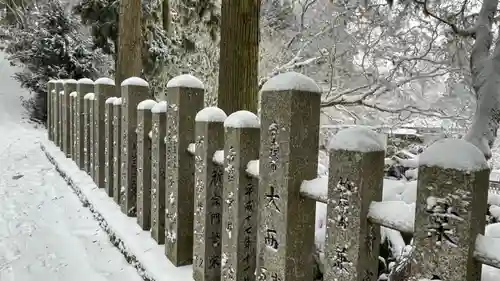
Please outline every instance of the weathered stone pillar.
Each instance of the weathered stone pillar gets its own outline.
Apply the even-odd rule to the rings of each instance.
[[[151,169],[151,139],[148,137],[152,127],[152,116],[151,109],[156,105],[156,101],[149,99],[147,100],[141,101],[137,107],[137,186],[137,221],[143,230],[149,230],[151,226],[151,176],[152,178]]]
[[[94,93],[87,93],[84,97],[84,136],[83,140],[84,144],[84,171],[90,175],[92,166],[91,161],[91,153],[92,153],[91,149],[92,145],[91,141],[92,123],[92,117],[91,113],[93,105],[93,101]]]
[[[95,154],[96,150],[96,146],[95,141],[96,143],[95,132],[96,123],[95,120],[95,93],[89,97],[89,119],[90,125],[89,129],[90,135],[89,133],[90,145],[89,149],[90,153],[90,159],[89,157],[90,166],[90,175],[94,182],[95,184],[95,164],[96,158]]]
[[[70,121],[70,155],[72,160],[74,161],[76,160],[75,155],[75,150],[76,152],[75,145],[75,133],[76,129],[75,126],[76,126],[75,122],[76,116],[75,117],[76,111],[76,105],[77,91],[72,91],[69,96],[70,114],[69,123]]]
[[[61,92],[64,93],[63,90],[63,80],[56,80],[55,85],[55,104],[54,111],[55,109],[55,114],[54,135],[54,141],[56,145],[60,148],[62,148],[62,138],[61,133],[62,125],[61,120],[62,122],[62,105],[63,103],[61,97]]]
[[[120,195],[121,203],[121,210],[128,216],[136,216],[137,190],[137,136],[135,131],[137,127],[137,107],[140,102],[150,97],[149,86],[147,82],[140,78],[136,77],[132,77],[123,81],[121,85],[122,105],[122,132],[121,177],[121,184],[124,188],[124,192]]]
[[[122,187],[121,182],[121,172],[122,134],[122,122],[121,118],[122,106],[122,98],[116,98],[113,103],[113,172],[113,199],[119,206],[121,201],[121,194],[125,192],[125,187]]]
[[[116,92],[115,83],[111,78],[100,78],[95,81],[95,103],[94,107],[95,131],[94,144],[95,152],[94,154],[95,158],[94,162],[95,168],[95,183],[100,188],[104,188],[105,160],[105,130],[104,119],[105,103],[108,98],[114,96]]]
[[[258,179],[248,176],[246,171],[248,162],[259,158],[260,136],[260,120],[255,114],[248,111],[237,111],[229,116],[224,122],[225,134],[224,156],[225,154],[224,172],[222,236],[222,280],[251,281],[255,280],[256,252],[257,241],[258,193]]]
[[[73,79],[65,79],[63,86],[64,91],[63,100],[63,123],[62,132],[63,138],[62,142],[63,146],[63,151],[66,155],[66,157],[71,157],[71,124],[70,120],[71,118],[70,93],[76,90],[76,85],[77,81]]]
[[[261,109],[261,127],[259,173],[260,177],[259,202],[258,241],[256,279],[264,281],[274,280],[287,281],[309,281],[313,279],[313,271],[311,250],[314,246],[315,201],[300,196],[300,187],[303,180],[310,180],[317,177],[320,109],[321,90],[313,80],[301,74],[289,72],[274,77],[266,82],[262,88]]]
[[[165,241],[165,184],[166,149],[165,139],[166,125],[166,121],[167,101],[160,101],[151,109],[152,115],[152,145],[151,166],[152,172],[151,201],[151,234],[153,239],[159,244],[163,244]]]
[[[325,279],[330,280],[361,281],[376,281],[378,277],[378,261],[380,241],[380,226],[369,222],[368,217],[369,206],[372,201],[381,201],[383,184],[384,170],[385,144],[380,135],[370,129],[353,127],[348,129],[341,130],[332,139],[329,146],[329,152],[330,158],[327,215],[325,251]]]
[[[84,136],[86,121],[85,117],[84,104],[84,98],[86,94],[93,92],[93,81],[87,78],[82,78],[77,81],[77,87],[76,110],[76,117],[75,121],[76,129],[76,163],[80,169],[84,170],[84,161],[85,147]]]
[[[114,197],[114,191],[113,187],[114,181],[114,167],[113,152],[115,143],[114,138],[113,127],[114,113],[113,109],[114,109],[113,103],[118,98],[114,97],[111,97],[106,100],[105,105],[105,119],[104,123],[105,139],[105,163],[104,182],[104,186],[105,190],[109,197]]]
[[[47,125],[48,139],[53,142],[54,138],[53,124],[54,118],[54,109],[53,111],[54,105],[54,98],[55,80],[50,80],[47,84]]]
[[[217,150],[221,150],[224,146],[224,130],[223,123],[227,117],[223,110],[216,107],[207,107],[200,111],[196,116],[196,128],[195,132],[196,140],[195,188],[194,205],[194,228],[193,261],[193,277],[195,281],[211,281],[220,280],[221,268],[221,247],[222,213],[223,178],[224,168],[213,161],[214,155]],[[170,238],[167,233],[167,240]]]
[[[475,146],[464,140],[454,139],[445,139],[436,142],[426,149],[419,157],[419,164],[414,238],[414,253],[412,257],[415,261],[411,267],[411,280],[418,280],[424,278],[439,277],[440,280],[481,280],[481,263],[474,258],[475,242],[478,234],[484,234],[490,171],[482,152]]]
[[[187,152],[188,145],[195,142],[195,117],[198,111],[202,109],[204,104],[204,85],[200,80],[190,75],[180,75],[170,80],[167,84],[166,100],[168,104],[167,114],[166,141],[166,196],[165,207],[166,211],[165,226],[167,235],[165,243],[165,252],[170,261],[177,266],[191,264],[193,257],[193,219],[194,189],[194,157]],[[182,219],[177,218],[182,215]]]

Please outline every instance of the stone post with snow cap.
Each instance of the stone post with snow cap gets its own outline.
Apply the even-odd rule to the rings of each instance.
[[[259,158],[260,120],[254,113],[247,111],[237,111],[229,116],[224,122],[225,132],[224,159],[224,175],[222,232],[222,258],[221,262],[222,270],[222,280],[255,281],[257,225],[258,209],[258,179],[248,175],[246,171],[248,162]]]
[[[140,227],[144,230],[149,230],[151,226],[151,176],[152,178],[151,169],[151,139],[149,138],[149,134],[152,128],[152,115],[151,110],[157,103],[156,101],[149,99],[139,103],[137,107],[137,189],[137,221]]]
[[[90,125],[89,129],[90,133],[89,135],[90,145],[90,156],[89,160],[90,164],[90,175],[94,182],[95,184],[95,162],[96,158],[95,153],[96,149],[95,138],[95,129],[96,125],[95,120],[95,93],[89,97],[89,110],[90,108],[89,115],[89,121]]]
[[[55,102],[54,111],[55,115],[54,134],[54,141],[56,145],[60,148],[62,147],[62,135],[61,137],[62,129],[62,105],[61,92],[63,92],[63,80],[57,80],[56,79],[54,88],[55,90]]]
[[[165,143],[166,121],[167,101],[160,101],[151,109],[152,115],[152,135],[151,140],[152,144],[151,151],[151,181],[151,234],[153,239],[159,244],[163,244],[165,241],[165,179],[166,154]]]
[[[483,153],[475,146],[464,140],[454,139],[443,139],[429,146],[419,157],[419,164],[416,205],[414,243],[414,252],[412,256],[415,262],[411,267],[411,281],[436,276],[441,280],[481,280],[481,263],[475,260],[473,255],[478,234],[484,234],[490,171]]]
[[[113,198],[116,203],[120,206],[121,198],[120,199],[121,192],[121,169],[122,133],[122,123],[121,119],[122,105],[122,98],[116,98],[113,103],[113,178]]]
[[[383,136],[367,128],[359,127],[353,127],[340,131],[333,137],[328,146],[330,158],[329,163],[328,196],[325,250],[325,270],[324,275],[326,280],[365,281],[376,281],[378,277],[378,259],[380,243],[380,226],[368,221],[368,213],[371,201],[381,201],[384,171],[385,144],[383,140]]]
[[[264,281],[272,281],[276,280],[287,281],[308,281],[313,279],[313,268],[311,251],[314,247],[315,201],[311,199],[300,196],[300,188],[302,181],[317,178],[321,89],[313,80],[301,74],[293,72],[289,72],[273,77],[262,86],[261,105],[261,122],[259,174],[260,176],[258,234],[256,279]]]
[[[90,175],[91,171],[91,149],[92,145],[91,141],[92,121],[91,110],[93,106],[92,101],[95,93],[87,93],[84,97],[84,136],[83,140],[84,146],[84,156],[83,154],[84,162],[84,171]]]
[[[165,227],[167,234],[171,236],[165,240],[165,252],[170,261],[177,266],[185,265],[192,263],[193,237],[194,176],[194,158],[188,151],[188,145],[195,142],[195,116],[204,106],[204,84],[194,76],[184,74],[171,79],[167,84],[166,100],[168,104],[166,120],[166,191],[166,196],[165,208],[167,213],[165,219]],[[177,219],[180,214],[181,219]]]
[[[105,103],[108,98],[114,96],[116,92],[115,83],[111,78],[99,78],[94,82],[95,88],[95,103],[94,107],[95,131],[94,145],[95,149],[94,158],[95,156],[94,166],[95,172],[95,183],[100,189],[105,187],[104,179],[105,179],[105,126],[104,122],[105,108]]]
[[[62,139],[63,147],[63,151],[67,157],[71,157],[71,147],[72,149],[71,140],[71,118],[70,93],[76,91],[76,85],[77,81],[73,79],[65,79],[63,87],[64,91],[63,100],[63,126],[62,130],[63,140]]]
[[[114,97],[109,97],[105,102],[104,122],[105,148],[104,146],[105,151],[104,164],[105,168],[104,175],[104,188],[109,197],[113,197],[114,195],[113,190],[114,174],[113,148],[114,150],[113,124],[114,115],[113,110],[113,103],[118,98]]]
[[[136,132],[137,124],[137,107],[140,102],[146,99],[150,98],[149,85],[145,80],[137,77],[130,77],[122,82],[121,86],[122,104],[122,125],[121,132],[122,130],[121,176],[121,189],[120,200],[121,210],[128,216],[136,216],[137,190],[137,136]]]
[[[87,123],[84,108],[84,98],[86,94],[93,92],[94,88],[93,85],[93,81],[87,78],[82,78],[77,81],[77,87],[76,110],[76,117],[75,121],[76,129],[75,141],[76,151],[76,163],[80,169],[84,170],[84,159],[86,143],[85,144],[84,137],[85,127]]]
[[[196,136],[195,161],[194,212],[193,277],[195,281],[213,281],[220,280],[221,270],[221,238],[223,209],[222,208],[224,166],[215,163],[216,159],[215,153],[224,147],[224,129],[223,124],[227,117],[223,110],[217,107],[208,107],[198,112],[195,119],[196,123],[195,136]],[[167,242],[169,239],[169,229],[167,229]]]
[[[55,80],[49,80],[47,84],[47,125],[48,139],[51,141],[55,140],[54,139],[53,124],[54,116],[53,112],[54,102],[54,94],[53,90],[55,89]]]
[[[71,159],[75,161],[76,161],[76,151],[75,142],[76,122],[75,124],[76,116],[76,107],[77,92],[74,91],[69,94],[70,99],[70,142],[71,150],[70,148],[71,154]]]

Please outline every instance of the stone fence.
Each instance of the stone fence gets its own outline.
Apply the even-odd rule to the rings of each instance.
[[[181,75],[169,81],[165,95],[160,101],[151,100],[148,82],[132,76],[121,84],[122,97],[116,97],[115,82],[108,78],[52,81],[48,82],[48,137],[94,179],[95,184],[115,200],[125,215],[137,218],[137,223],[160,244],[164,244],[165,254],[175,266],[192,265],[194,281],[238,280],[243,281],[312,281],[312,252],[314,248],[316,200],[327,204],[324,280],[376,281],[378,276],[378,260],[382,226],[413,234],[413,263],[409,274],[413,280],[438,276],[443,280],[480,280],[482,263],[500,268],[500,241],[483,235],[488,197],[489,169],[483,156],[478,149],[464,141],[452,139],[436,142],[420,156],[416,207],[412,209],[403,202],[382,202],[385,146],[377,132],[361,128],[349,128],[336,133],[329,146],[329,175],[327,179],[317,178],[321,90],[312,79],[296,73],[285,73],[270,79],[262,88],[261,118],[248,111],[238,111],[228,116],[218,107],[204,107],[204,84],[192,75]]]

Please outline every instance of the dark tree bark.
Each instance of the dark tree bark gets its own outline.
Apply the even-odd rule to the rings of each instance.
[[[259,26],[260,4],[260,0],[242,0],[236,1],[226,0],[222,0],[221,15],[221,28],[220,51],[219,74],[218,106],[225,111],[228,115],[239,110],[247,110],[256,113],[258,100],[258,72],[259,50]]]

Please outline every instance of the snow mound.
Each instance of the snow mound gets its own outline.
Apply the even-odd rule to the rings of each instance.
[[[352,127],[347,129],[342,130],[332,137],[332,138],[328,145],[328,150],[342,150],[359,152],[366,153],[366,152],[383,151],[385,150],[385,144],[382,140],[381,135],[367,128],[361,127]]]
[[[94,84],[105,85],[110,85],[114,86],[115,84],[115,83],[112,79],[105,77],[104,77],[97,79],[94,83]]]
[[[111,97],[109,98],[104,102],[107,104],[113,104],[114,102],[117,98],[115,97]]]
[[[94,84],[94,83],[91,79],[87,78],[82,78],[78,80],[77,83],[80,84]]]
[[[122,98],[116,98],[113,103],[115,105],[121,105],[122,103]]]
[[[71,97],[76,97],[77,96],[77,92],[75,91],[72,92],[68,95]]]
[[[262,87],[262,91],[285,91],[292,90],[313,93],[320,93],[322,92],[320,88],[314,80],[302,74],[295,72],[289,72],[280,74],[268,80]]]
[[[213,106],[211,107],[207,107],[198,112],[195,118],[196,123],[197,122],[223,122],[226,120],[227,116],[225,112],[221,109],[217,107]]]
[[[205,88],[203,82],[194,76],[189,74],[184,74],[173,78],[168,82],[166,87],[169,88],[190,88],[203,89]]]
[[[249,111],[243,110],[235,112],[228,116],[224,123],[224,127],[237,128],[260,128],[260,121],[257,115]]]
[[[93,100],[95,96],[95,94],[93,93],[87,93],[84,97],[84,99],[89,100]]]
[[[487,162],[482,152],[474,145],[464,140],[458,139],[444,139],[435,142],[422,153],[419,158],[419,165],[430,167],[437,166],[446,169],[452,169],[464,171],[477,171],[485,169],[488,169]]]
[[[65,79],[64,81],[63,79],[63,84],[76,84],[77,82],[76,80],[72,79]]]
[[[151,112],[154,113],[165,113],[167,110],[167,105],[168,105],[166,101],[161,101],[157,103],[151,108]]]
[[[124,86],[136,86],[149,87],[149,86],[148,82],[141,78],[137,77],[130,77],[123,81],[121,84],[122,88]]]
[[[151,110],[157,103],[156,101],[149,99],[142,101],[138,104],[137,109],[140,110]]]

